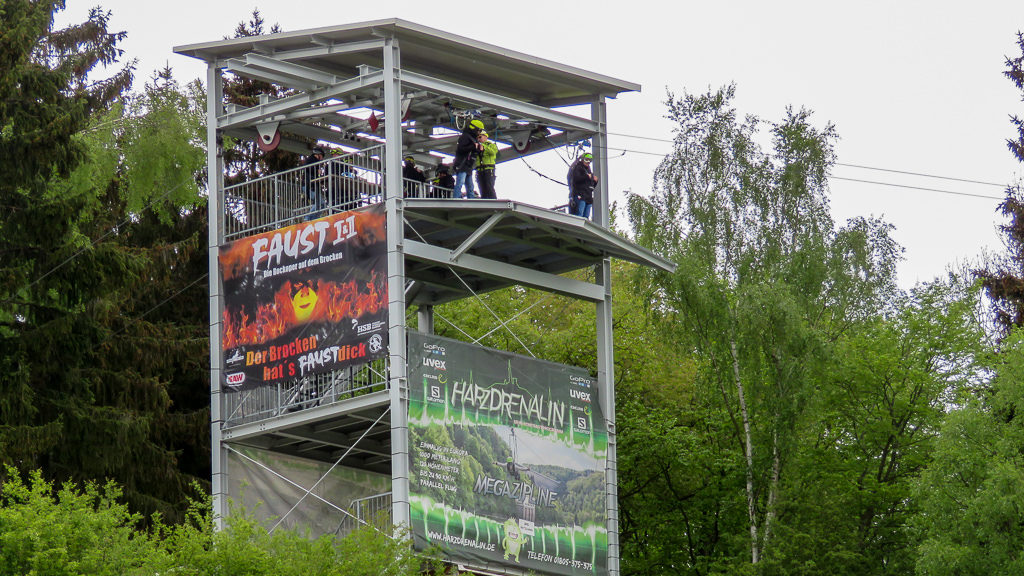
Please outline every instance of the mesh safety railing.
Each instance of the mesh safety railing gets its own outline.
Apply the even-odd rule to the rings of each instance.
[[[363,151],[330,157],[318,162],[229,186],[224,188],[224,239],[228,240],[272,230],[304,221],[382,201],[384,180],[380,157],[384,146],[377,146]]]
[[[223,389],[223,410],[225,425],[229,427],[263,420],[298,411],[353,398],[369,393],[387,389],[388,375],[387,357],[363,364],[274,384],[268,384],[244,390]]]

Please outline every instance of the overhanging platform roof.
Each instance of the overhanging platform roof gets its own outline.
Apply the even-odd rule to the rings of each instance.
[[[382,42],[385,35],[397,38],[401,51],[401,68],[464,85],[485,87],[488,91],[521,101],[546,106],[589,104],[595,95],[614,97],[621,92],[639,91],[641,85],[540,58],[396,18],[392,18],[252,37],[228,39],[174,47],[176,53],[218,64],[253,53],[267,55],[312,67],[342,77],[356,76],[360,65],[383,67]]]
[[[509,200],[443,200],[409,199],[404,202],[404,249],[407,280],[413,281],[407,293],[407,305],[427,305],[438,304],[518,284],[522,284],[597,301],[603,298],[603,293],[595,286],[566,278],[551,278],[561,274],[594,266],[606,258],[615,258],[668,271],[675,271],[675,264],[584,218]]]
[[[222,435],[224,441],[292,455],[324,462],[339,462],[344,466],[388,474],[391,466],[391,448],[389,404],[389,392],[383,390],[346,399],[342,401],[307,408],[276,417],[240,425],[224,427]]]

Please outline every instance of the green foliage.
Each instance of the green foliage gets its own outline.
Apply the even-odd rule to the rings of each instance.
[[[37,470],[30,474],[28,483],[23,482],[15,470],[8,468],[8,478],[0,489],[0,573],[48,576],[114,576],[162,574],[167,573],[198,576],[233,574],[280,576],[340,575],[349,576],[419,576],[423,570],[437,570],[437,566],[427,558],[414,555],[408,538],[394,538],[371,527],[361,529],[340,540],[328,535],[314,540],[294,530],[269,531],[244,510],[234,510],[222,531],[214,532],[209,502],[192,502],[186,523],[168,526],[157,520],[151,530],[138,529],[141,518],[119,502],[121,491],[113,482],[101,487],[88,482],[82,490],[68,483],[56,492]]]
[[[426,560],[413,554],[411,544],[406,537],[394,538],[372,527],[364,527],[339,540],[330,534],[314,539],[298,531],[281,529],[271,532],[252,515],[243,510],[236,509],[227,517],[224,531],[214,532],[208,510],[203,516],[193,511],[193,523],[162,528],[161,548],[164,553],[159,571],[198,576],[229,574],[284,576],[336,575],[341,576],[419,576]]]
[[[1024,200],[1021,185],[1009,186],[999,209],[1008,222],[1000,227],[1005,237],[1006,253],[989,257],[984,267],[973,271],[988,297],[997,334],[1002,340],[989,368],[994,375],[990,382],[980,382],[956,399],[936,441],[935,460],[922,475],[918,488],[922,512],[914,524],[920,539],[916,569],[921,576],[1018,574],[1024,571],[1024,557],[1019,546],[1024,537],[1021,511],[1024,507],[1024,430],[1020,416],[1024,407],[1021,383],[1024,378],[1024,343],[1020,330],[1024,323]],[[1018,89],[1024,91],[1024,35],[1018,33],[1017,43],[1022,55],[1006,59],[1006,75]],[[1010,117],[1018,135],[1007,140],[1009,151],[1024,163],[1024,122],[1015,115]]]
[[[962,278],[952,277],[945,282],[937,281],[917,288],[897,302],[892,316],[865,321],[841,336],[830,349],[830,361],[807,411],[819,421],[809,424],[803,446],[794,459],[778,528],[778,545],[773,560],[785,573],[886,574],[912,574],[917,539],[908,526],[921,511],[914,494],[918,476],[932,464],[933,454],[946,408],[956,401],[959,391],[969,389],[983,369],[986,343],[979,318],[978,287],[966,285]]]
[[[623,558],[623,573],[649,575],[675,573],[709,574],[722,557],[741,553],[744,542],[729,538],[729,527],[742,526],[745,519],[740,472],[737,467],[742,460],[731,438],[731,424],[721,408],[694,394],[693,370],[689,362],[684,362],[675,372],[661,373],[654,369],[644,378],[626,384],[617,393],[618,422],[620,527]]]
[[[81,575],[110,576],[153,573],[144,570],[159,558],[159,550],[146,534],[135,532],[134,526],[140,518],[118,502],[121,492],[115,484],[109,483],[102,487],[90,482],[81,490],[68,483],[55,493],[51,484],[43,480],[40,471],[32,471],[26,485],[15,470],[8,468],[7,480],[0,491],[0,573],[63,576]]]
[[[998,208],[1008,222],[999,226],[1005,237],[1006,253],[989,257],[984,267],[974,271],[975,275],[981,279],[993,310],[995,326],[1003,337],[1007,336],[1014,327],[1024,326],[1024,188],[1019,184],[1007,187],[1005,199]],[[1024,34],[1018,32],[1017,43],[1022,55],[1012,58],[1007,57],[1006,62],[1007,69],[1004,73],[1024,96]],[[1024,120],[1015,115],[1011,115],[1011,121],[1017,132],[1016,138],[1006,140],[1009,150],[1019,162],[1024,162]]]
[[[91,10],[87,22],[60,30],[53,30],[53,12],[64,8],[63,0],[34,1],[30,0],[7,0],[0,14],[0,118],[0,158],[17,159],[0,162],[0,186],[4,189],[29,188],[37,191],[53,173],[66,176],[81,160],[83,153],[81,145],[68,139],[68,135],[82,130],[96,111],[104,109],[132,82],[131,67],[127,67],[98,82],[88,77],[97,66],[113,65],[121,53],[117,46],[125,34],[107,32],[108,13],[96,8]]]
[[[23,118],[3,128],[0,159],[0,250],[0,373],[0,462],[25,471],[39,468],[54,482],[117,479],[132,510],[148,514],[159,510],[174,520],[182,511],[193,480],[208,477],[207,302],[202,280],[205,273],[205,211],[198,209],[203,130],[196,86],[184,93],[166,73],[136,97],[120,95],[130,78],[130,67],[99,83],[90,79],[96,67],[113,63],[122,34],[108,33],[106,13],[94,9],[86,23],[61,31],[50,31],[51,10],[62,3],[5,2],[1,29],[17,31],[2,41],[18,40],[19,51],[3,52],[13,66],[0,68],[0,85],[20,92],[2,97],[3,118]],[[160,306],[176,298],[174,310]]]
[[[962,406],[951,412],[943,426],[937,443],[934,462],[922,476],[918,490],[923,512],[916,524],[921,533],[917,574],[930,576],[953,575],[1000,575],[1019,574],[1024,568],[1024,557],[1020,545],[1024,535],[1021,512],[1024,507],[1024,429],[1020,416],[1024,411],[1024,395],[1020,384],[1024,376],[1024,343],[1018,330],[1003,342],[990,392],[979,398],[971,396],[964,398]]]
[[[476,340],[481,345],[577,366],[590,367],[595,364],[596,353],[594,349],[595,319],[593,307],[564,297],[519,287],[514,287],[443,305],[436,309],[436,330],[439,335],[472,342]],[[579,318],[577,322],[565,323],[565,317]]]
[[[651,196],[629,198],[629,214],[639,243],[678,262],[675,274],[644,270],[635,279],[657,328],[694,353],[698,369],[692,404],[676,406],[675,425],[659,434],[674,437],[694,456],[688,474],[651,475],[685,502],[656,516],[666,523],[670,513],[685,527],[675,546],[640,546],[647,556],[640,565],[642,573],[661,573],[669,566],[687,565],[694,573],[744,570],[748,562],[764,573],[792,569],[785,566],[787,541],[798,535],[784,516],[814,501],[788,488],[804,482],[803,460],[821,407],[817,403],[833,359],[831,345],[863,322],[884,312],[895,295],[895,263],[901,251],[889,236],[890,227],[878,220],[857,219],[837,229],[828,209],[827,176],[834,160],[835,128],[811,126],[809,111],[788,109],[782,121],[768,125],[773,149],[765,153],[758,143],[762,121],[753,117],[740,118],[732,105],[735,87],[668,100],[669,118],[677,124],[674,151],[659,166]],[[773,530],[785,530],[787,538],[774,537]]]
[[[104,270],[134,267],[133,259],[103,248],[91,249],[78,214],[96,203],[79,190],[63,196],[47,187],[56,179],[69,179],[86,155],[86,142],[73,136],[87,126],[92,114],[112,104],[131,77],[130,69],[123,70],[106,82],[94,83],[86,79],[95,66],[113,62],[121,35],[106,32],[106,14],[94,9],[86,23],[63,30],[52,31],[52,11],[63,6],[62,2],[5,2],[0,27],[4,32],[0,46],[0,116],[5,123],[0,131],[0,238],[0,303],[0,371],[4,374],[0,400],[0,457],[5,463],[20,462],[30,469],[61,444],[62,416],[40,404],[63,404],[74,387],[68,380],[75,378],[79,357],[99,335],[79,314],[97,305],[93,297],[114,288],[105,282]],[[68,420],[79,415],[69,410]]]
[[[596,373],[596,319],[594,306],[589,303],[522,287],[513,287],[446,304],[436,309],[435,329],[439,335],[564,364],[586,368]],[[615,365],[616,383],[636,381],[653,374],[674,374],[685,355],[681,356],[663,342],[659,334],[650,331],[643,313],[645,306],[629,288],[629,279],[636,267],[614,260],[612,267],[612,282],[614,294],[613,331],[616,340]],[[593,272],[587,269],[568,276],[593,282]]]
[[[146,84],[143,92],[130,98],[127,108],[119,120],[117,150],[123,155],[121,188],[126,197],[125,211],[136,214],[152,209],[163,224],[168,224],[179,217],[179,211],[174,207],[193,206],[199,198],[201,180],[206,168],[205,143],[205,92],[198,80],[181,89],[168,67],[157,73],[151,82]]]

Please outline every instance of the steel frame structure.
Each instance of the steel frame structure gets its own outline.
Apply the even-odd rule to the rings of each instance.
[[[208,66],[207,132],[210,217],[209,235],[212,482],[214,510],[219,522],[228,512],[229,451],[236,445],[299,452],[325,462],[357,450],[363,468],[391,471],[392,522],[397,526],[409,523],[408,397],[405,340],[407,307],[418,306],[418,330],[433,331],[433,305],[517,284],[593,302],[596,306],[597,379],[609,436],[606,488],[609,574],[619,574],[611,276],[610,257],[670,270],[675,266],[609,231],[607,178],[602,178],[595,193],[593,221],[507,200],[464,202],[402,198],[402,158],[410,153],[427,164],[453,152],[457,135],[439,128],[450,126],[453,110],[474,110],[499,140],[522,155],[540,152],[543,148],[591,139],[598,173],[607,175],[607,98],[641,89],[638,85],[396,19],[179,46],[175,52],[204,60]],[[253,422],[232,423],[225,420],[221,340],[223,300],[219,279],[218,250],[225,240],[222,136],[253,140],[278,135],[280,148],[305,154],[313,141],[325,142],[351,152],[383,145],[382,165],[387,223],[389,335],[392,344],[387,361],[387,385],[383,390]],[[243,109],[223,105],[223,72],[289,87],[291,94]],[[562,273],[593,267],[595,281],[571,280]],[[365,441],[371,424],[385,420],[390,433]],[[589,117],[581,117],[554,107],[573,105],[589,106]],[[370,119],[352,112],[370,108]],[[374,125],[382,117],[383,139]]]

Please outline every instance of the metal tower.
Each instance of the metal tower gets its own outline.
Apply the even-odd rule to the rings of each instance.
[[[638,85],[397,19],[368,22],[179,46],[174,51],[207,62],[211,350],[211,418],[214,512],[219,518],[229,514],[229,499],[249,502],[255,495],[276,524],[313,526],[314,532],[344,531],[380,512],[395,526],[410,524],[410,397],[407,310],[417,307],[419,332],[433,333],[433,306],[518,284],[593,303],[596,307],[597,367],[596,390],[608,442],[603,463],[607,559],[602,568],[582,572],[618,574],[618,521],[610,257],[669,270],[674,265],[608,230],[606,98],[641,89]],[[226,355],[225,286],[225,250],[233,241],[303,225],[316,216],[372,209],[383,215],[386,251],[386,327],[379,328],[389,345],[381,358],[307,375],[278,374],[268,366],[264,383],[244,386],[232,363],[260,363],[263,352]],[[593,221],[512,200],[458,200],[433,198],[403,181],[402,159],[411,155],[428,168],[454,152],[458,125],[479,117],[503,147],[499,163],[585,140],[593,142],[595,172],[602,176],[595,193]],[[313,179],[344,183],[345,194],[314,214],[306,178],[293,170],[225,187],[223,152],[225,138],[257,141],[264,150],[282,149],[305,154],[317,143],[343,153],[326,159]],[[290,88],[285,97],[266,97],[250,108],[223,105],[223,72]],[[470,567],[505,573],[523,572],[511,563],[465,563]],[[270,351],[282,357],[314,344],[297,338]],[[593,268],[595,281],[580,281],[563,274]],[[559,108],[589,106],[589,118]],[[581,571],[552,564],[550,573],[577,574]],[[352,330],[364,329],[356,319]]]

